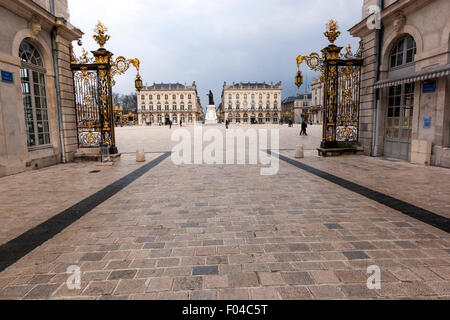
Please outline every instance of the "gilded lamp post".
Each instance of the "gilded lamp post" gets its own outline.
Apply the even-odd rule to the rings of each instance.
[[[97,148],[101,146],[108,146],[110,154],[117,154],[118,151],[115,145],[114,118],[114,113],[112,99],[112,88],[115,84],[114,76],[124,74],[132,64],[137,70],[135,85],[138,92],[143,88],[142,81],[139,73],[140,63],[139,59],[127,59],[120,55],[115,61],[112,53],[105,49],[105,45],[110,38],[107,33],[108,29],[99,21],[94,30],[95,33],[93,37],[99,46],[98,50],[92,52],[94,59],[88,57],[88,53],[84,49],[80,58],[75,57],[72,50],[72,60],[71,64],[74,80],[77,122],[79,148]]]
[[[359,93],[361,74],[361,67],[363,63],[362,56],[362,41],[357,55],[353,55],[350,46],[348,46],[344,55],[340,54],[343,47],[336,46],[335,43],[341,33],[338,29],[338,23],[334,20],[330,20],[326,26],[325,37],[329,40],[330,44],[322,50],[322,56],[314,52],[307,56],[300,55],[296,58],[297,66],[299,70],[298,76],[296,77],[296,84],[300,83],[297,79],[301,76],[300,65],[304,62],[314,71],[321,72],[321,81],[324,85],[323,109],[323,137],[321,149],[329,149],[354,147],[359,138]]]

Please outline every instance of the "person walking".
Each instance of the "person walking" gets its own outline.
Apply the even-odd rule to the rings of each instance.
[[[229,122],[227,119],[225,123],[226,125],[226,129],[230,128],[229,127]]]
[[[171,130],[172,127],[172,120],[169,120],[169,124]]]
[[[300,134],[301,137],[304,133],[305,136],[307,136],[307,131],[306,131],[308,126],[307,122],[304,120],[302,123],[301,127],[302,127]]]
[[[182,120],[180,118],[180,127],[182,127]]]

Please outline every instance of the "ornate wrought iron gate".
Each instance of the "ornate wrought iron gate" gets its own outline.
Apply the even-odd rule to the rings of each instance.
[[[73,75],[75,96],[77,129],[77,135],[79,148],[97,148],[103,145],[109,146],[111,155],[118,153],[117,147],[115,146],[114,117],[112,94],[112,87],[115,83],[114,78],[116,75],[125,73],[132,64],[137,70],[135,85],[138,92],[142,89],[142,81],[139,74],[140,61],[137,59],[132,59],[128,60],[122,56],[118,57],[115,61],[112,59],[113,54],[104,48],[105,43],[109,40],[110,36],[106,34],[107,28],[99,22],[96,27],[94,38],[100,47],[97,51],[93,51],[93,58],[88,57],[88,53],[83,49],[83,53],[78,60],[72,52],[71,57],[71,68]]]
[[[95,62],[82,61],[86,63],[73,63],[72,68],[74,83],[76,110],[78,143],[80,148],[85,148],[100,147],[101,144],[111,147],[115,147],[114,126],[112,103],[112,90],[111,75],[110,53],[105,50],[99,50],[94,52]]]
[[[312,70],[322,72],[321,81],[324,87],[323,106],[323,140],[320,148],[326,149],[351,146],[359,141],[359,120],[360,98],[361,68],[363,64],[362,53],[362,41],[358,51],[354,56],[349,45],[346,49],[346,53],[342,55],[341,51],[344,47],[337,47],[334,43],[341,33],[337,28],[337,23],[332,19],[327,26],[327,30],[324,34],[330,40],[330,45],[322,50],[322,58],[316,53],[312,53],[309,57],[301,56],[297,57],[298,69],[304,60]],[[297,85],[301,85],[302,81],[302,76],[299,68],[296,79]]]

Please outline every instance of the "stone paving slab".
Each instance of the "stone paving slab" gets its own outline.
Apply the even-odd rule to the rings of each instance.
[[[443,299],[450,297],[450,237],[447,233],[280,161],[280,173],[274,176],[260,176],[260,166],[236,166],[216,165],[176,166],[168,159],[107,200],[57,235],[0,274],[0,299],[137,299],[222,300],[376,299],[400,299],[404,298]],[[376,265],[381,268],[382,283],[380,290],[369,290],[366,285],[368,277],[367,266]],[[69,276],[66,271],[71,264],[81,268],[81,288],[69,291],[65,283]],[[366,163],[376,171],[377,162],[365,157],[358,157],[360,167]],[[328,170],[334,174],[341,175],[330,161]],[[156,128],[147,132],[162,134],[162,129]],[[295,134],[287,131],[282,135]]]

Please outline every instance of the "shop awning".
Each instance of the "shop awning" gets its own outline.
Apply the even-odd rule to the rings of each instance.
[[[393,78],[379,81],[375,83],[374,88],[376,89],[383,88],[410,83],[435,79],[446,76],[450,75],[450,64],[449,64],[439,66],[430,68],[401,77],[397,78]]]

